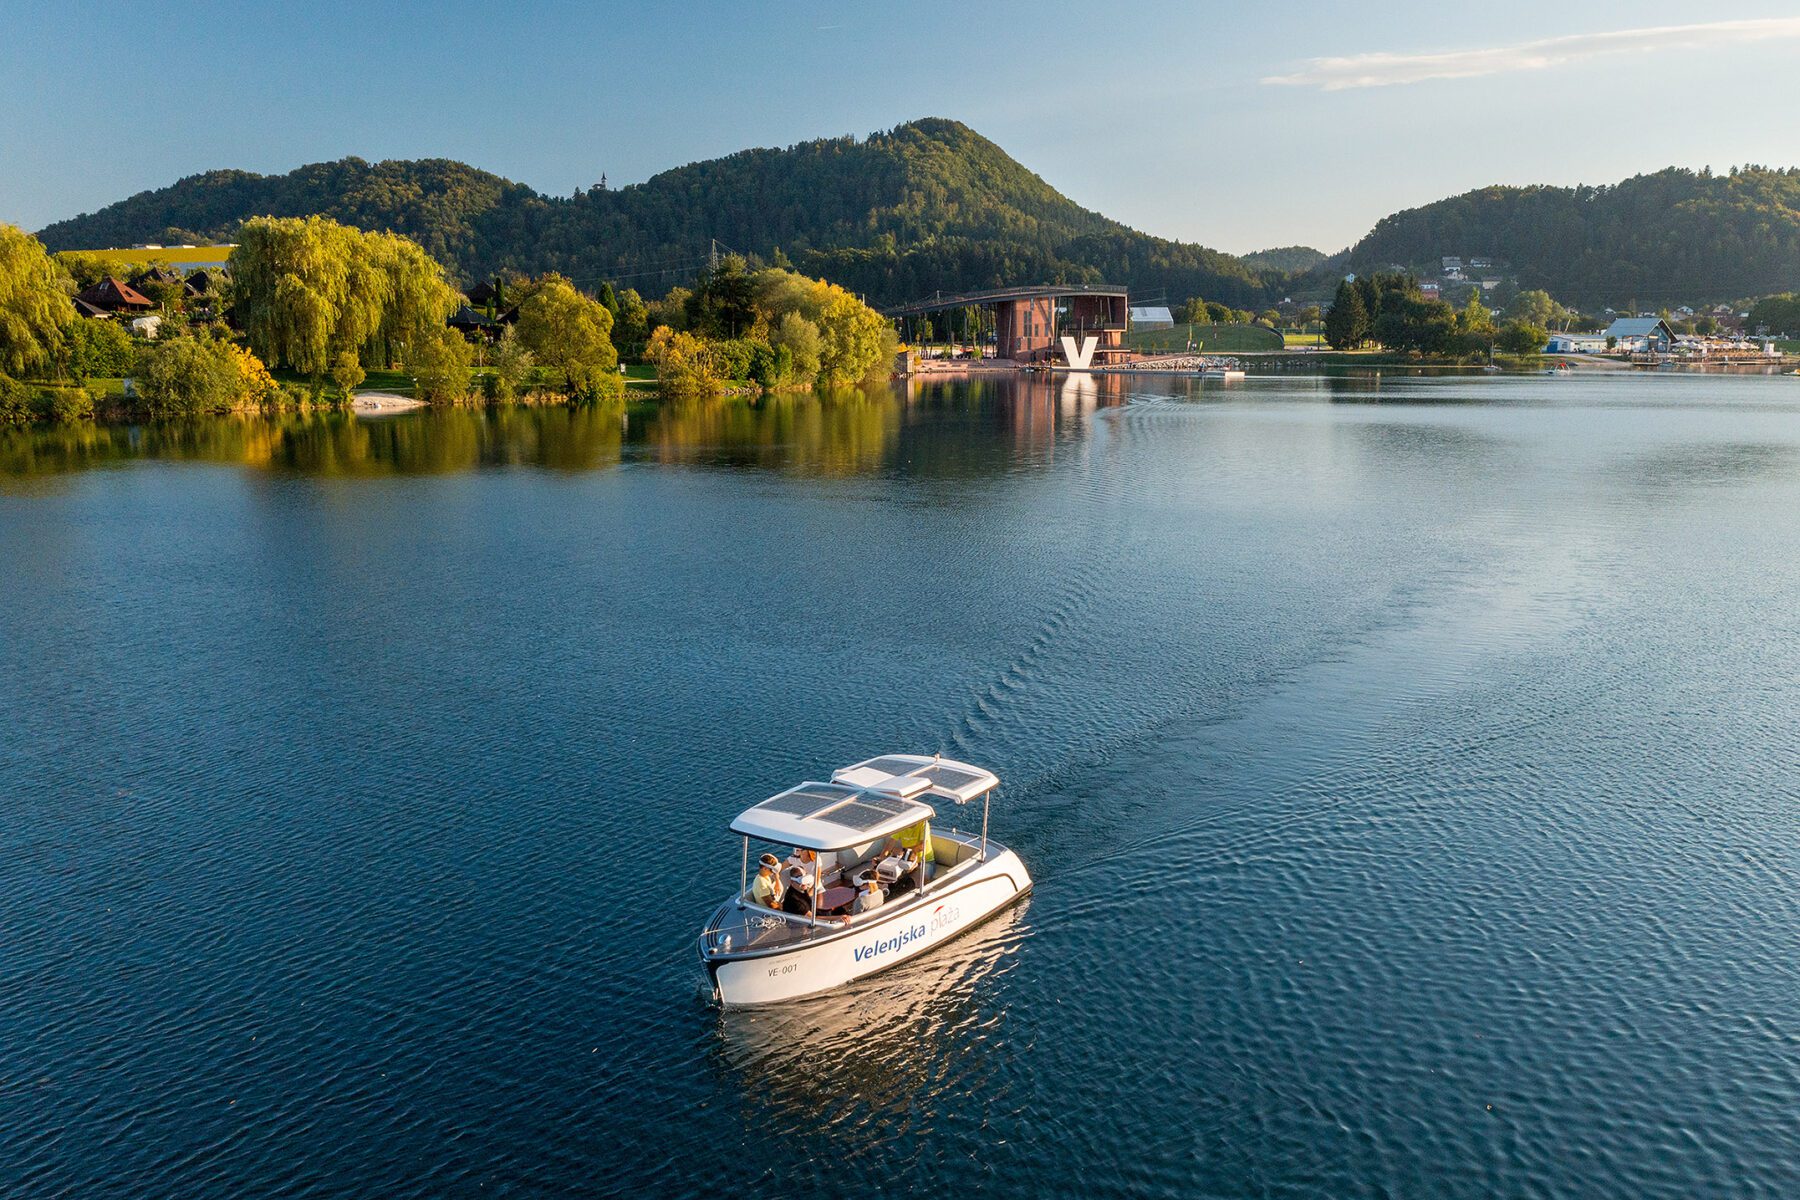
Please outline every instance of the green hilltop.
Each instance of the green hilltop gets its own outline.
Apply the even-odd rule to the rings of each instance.
[[[1308,246],[1281,247],[1242,257],[1142,233],[1076,204],[972,129],[952,120],[926,118],[863,138],[839,137],[746,151],[665,171],[640,184],[555,197],[458,162],[443,159],[370,163],[357,158],[307,165],[280,176],[225,170],[196,175],[46,228],[39,235],[52,250],[227,240],[248,216],[321,214],[369,230],[389,229],[412,237],[466,282],[502,269],[561,272],[587,288],[607,279],[653,296],[690,281],[713,245],[792,265],[885,304],[926,295],[1032,282],[1123,282],[1142,298],[1178,304],[1192,296],[1254,310],[1284,296],[1323,299],[1343,273],[1402,268],[1434,276],[1443,256],[1492,257],[1498,270],[1573,305],[1624,307],[1735,299],[1800,288],[1800,171],[1747,167],[1724,174],[1671,169],[1600,187],[1489,187],[1388,216],[1349,251],[1328,258]]]
[[[503,268],[562,272],[585,286],[607,278],[653,295],[688,280],[713,244],[773,260],[779,253],[799,268],[886,303],[928,294],[1033,282],[1119,282],[1144,295],[1197,296],[1238,306],[1260,306],[1273,295],[1283,274],[1204,247],[1146,235],[1075,204],[978,133],[955,121],[928,118],[863,138],[829,138],[778,149],[754,149],[666,171],[641,184],[554,198],[495,175],[449,160],[320,163],[274,177],[229,170],[199,174],[40,231],[51,250],[227,239],[248,216],[321,214],[367,229],[388,229],[410,236],[467,281]]]
[[[1544,289],[1562,301],[1587,307],[1643,307],[1737,299],[1800,287],[1800,170],[1746,167],[1724,174],[1671,168],[1602,187],[1489,187],[1388,216],[1333,266],[1366,274],[1396,266],[1435,275],[1444,256],[1489,257],[1523,289]]]

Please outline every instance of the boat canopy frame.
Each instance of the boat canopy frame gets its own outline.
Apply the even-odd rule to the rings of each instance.
[[[988,795],[999,783],[997,776],[981,768],[935,756],[889,754],[836,771],[830,783],[807,781],[773,796],[742,812],[730,825],[731,831],[746,837],[824,852],[862,846],[938,815],[926,797],[946,799],[958,804]]]

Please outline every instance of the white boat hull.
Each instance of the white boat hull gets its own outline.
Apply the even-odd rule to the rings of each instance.
[[[1033,883],[1018,855],[1007,848],[969,871],[930,885],[922,897],[890,904],[841,928],[819,929],[813,937],[769,950],[709,953],[704,958],[718,1002],[729,1009],[773,1005],[829,991],[851,981],[915,958],[965,932],[1027,894]]]

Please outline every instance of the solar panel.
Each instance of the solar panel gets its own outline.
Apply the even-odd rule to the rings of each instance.
[[[834,784],[816,784],[769,799],[756,807],[765,811],[802,816],[806,816],[844,800],[856,794],[856,789]]]
[[[932,765],[918,768],[911,773],[931,781],[934,786],[956,791],[983,780],[984,776],[940,765]]]
[[[824,815],[821,819],[852,829],[862,830],[869,829],[890,821],[907,806],[891,811],[884,806],[869,802],[865,799],[845,804]]]
[[[902,814],[917,807],[916,802],[898,797],[872,792],[865,792],[858,797],[858,804],[879,810],[890,816]],[[836,814],[832,813],[829,818],[836,820]]]
[[[916,773],[915,769],[919,764],[915,761],[893,756],[874,759],[857,765],[882,772],[891,775],[906,775]]]

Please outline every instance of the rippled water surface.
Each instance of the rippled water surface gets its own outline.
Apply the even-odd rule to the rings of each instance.
[[[1800,1195],[1800,380],[1641,376],[1590,378],[1254,378],[1240,386],[1121,379],[638,411],[460,413],[0,435],[0,1192],[14,1197],[893,1194],[1377,1197]],[[698,995],[693,936],[738,869],[729,817],[789,782],[883,750],[940,750],[995,767],[1005,780],[994,824],[1039,878],[1031,900],[948,950],[792,1011],[720,1015]]]

